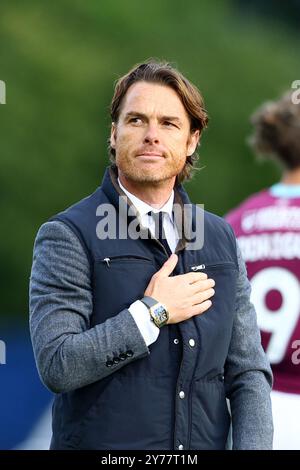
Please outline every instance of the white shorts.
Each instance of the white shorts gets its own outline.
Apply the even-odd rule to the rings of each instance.
[[[272,391],[271,395],[273,415],[274,425],[274,437],[273,446],[274,450],[300,450],[300,395],[285,393],[276,391]]]

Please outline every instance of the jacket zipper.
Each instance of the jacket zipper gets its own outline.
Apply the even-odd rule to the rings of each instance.
[[[106,257],[100,260],[101,262],[106,263],[107,267],[110,267],[111,262],[120,261],[132,260],[137,261],[146,261],[151,262],[153,261],[149,258],[131,255],[119,255],[121,256],[116,256]]]
[[[223,262],[212,264],[202,264],[194,266],[190,266],[192,267],[190,269],[193,271],[198,271],[208,269],[216,269],[220,267],[225,268],[231,268],[235,266],[234,262],[233,262],[227,261],[229,262]]]
[[[191,269],[193,271],[197,271],[205,269],[206,265],[205,267],[205,264],[203,264],[196,266],[192,266]]]

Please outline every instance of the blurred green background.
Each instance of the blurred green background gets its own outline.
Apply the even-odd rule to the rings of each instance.
[[[172,61],[202,91],[210,117],[210,126],[204,136],[200,150],[202,170],[186,187],[194,202],[205,204],[206,209],[222,215],[251,193],[276,181],[280,173],[269,163],[257,164],[244,142],[250,131],[249,114],[264,100],[276,97],[300,77],[299,63],[300,49],[299,23],[295,21],[298,2],[257,2],[225,0],[164,0],[140,1],[62,0],[50,2],[33,0],[20,1],[0,0],[0,80],[6,81],[6,105],[0,105],[0,129],[1,159],[0,184],[1,223],[0,242],[0,314],[2,319],[26,318],[28,311],[28,287],[34,238],[39,226],[52,215],[89,194],[98,186],[108,162],[106,143],[110,127],[108,112],[114,81],[134,64],[152,56]],[[269,4],[269,9],[259,7],[260,3]]]

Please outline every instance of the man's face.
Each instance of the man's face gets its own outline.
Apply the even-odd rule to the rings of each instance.
[[[123,102],[118,122],[112,124],[111,137],[111,145],[116,151],[116,164],[119,170],[119,175],[135,183],[156,183],[175,178],[182,170],[185,164],[187,156],[192,155],[196,148],[199,138],[199,131],[190,132],[190,122],[186,111],[176,92],[170,87],[158,84],[145,82],[137,82],[129,88]]]

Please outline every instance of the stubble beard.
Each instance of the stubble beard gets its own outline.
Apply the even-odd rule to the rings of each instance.
[[[153,167],[148,169],[145,164],[144,168],[139,167],[139,164],[135,164],[135,159],[129,159],[124,156],[116,159],[116,163],[119,169],[123,174],[126,178],[137,183],[141,184],[158,183],[156,184],[162,183],[175,177],[183,170],[185,162],[179,165],[179,161],[175,166],[174,162],[170,161],[161,168],[154,170]]]

